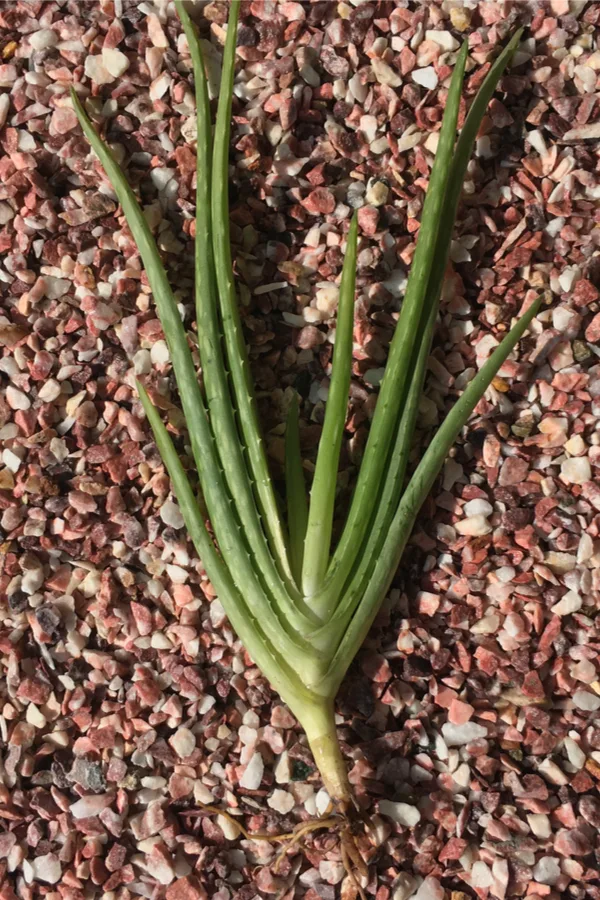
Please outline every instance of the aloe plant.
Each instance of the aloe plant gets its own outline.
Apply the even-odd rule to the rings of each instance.
[[[74,90],[71,98],[79,120],[114,189],[141,256],[170,351],[195,463],[214,537],[163,422],[141,383],[138,391],[191,538],[233,626],[252,657],[303,726],[329,796],[340,810],[347,810],[352,796],[334,725],[335,695],[389,588],[418,513],[452,445],[493,378],[535,316],[540,302],[535,302],[509,332],[448,413],[409,479],[407,469],[460,193],[477,132],[488,103],[520,40],[518,31],[492,65],[473,102],[457,139],[457,125],[467,51],[465,42],[456,59],[409,279],[348,517],[337,546],[332,548],[335,487],[347,407],[351,368],[358,225],[354,215],[346,235],[331,383],[309,501],[300,454],[297,401],[290,406],[285,444],[285,504],[277,500],[261,435],[237,300],[230,246],[228,206],[228,158],[239,2],[231,2],[214,136],[202,53],[196,30],[181,2],[175,0],[193,61],[197,110],[197,203],[195,245],[195,284],[198,342],[205,391],[201,390],[185,329],[152,233],[137,200],[109,147],[98,135]]]

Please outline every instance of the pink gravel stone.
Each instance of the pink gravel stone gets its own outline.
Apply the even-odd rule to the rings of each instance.
[[[587,340],[593,343],[596,343],[600,341],[600,313],[597,313],[589,324],[586,328],[585,333],[586,340]]]
[[[320,187],[313,189],[303,202],[303,205],[308,212],[312,214],[331,214],[335,208],[335,199],[332,193],[326,188]]]
[[[474,712],[474,707],[469,704],[457,699],[453,699],[448,710],[448,720],[454,724],[459,725],[469,722]]]
[[[353,488],[414,249],[459,36],[469,40],[468,76],[460,122],[509,30],[526,23],[530,36],[488,107],[453,236],[453,262],[449,265],[419,421],[429,433],[473,378],[515,317],[543,290],[553,297],[455,442],[451,457],[423,509],[387,601],[341,691],[336,710],[353,787],[366,813],[384,796],[393,815],[369,837],[387,851],[364,850],[369,863],[367,894],[381,900],[558,897],[594,892],[598,829],[597,640],[594,612],[600,581],[594,554],[598,540],[600,379],[593,350],[600,338],[596,213],[597,67],[592,41],[600,25],[599,7],[556,0],[535,4],[302,3],[252,0],[241,8],[230,160],[232,245],[242,320],[273,474],[281,478],[285,416],[292,393],[301,393],[301,451],[309,474],[322,426],[335,330],[335,298],[321,310],[324,283],[339,282],[350,210],[358,208],[361,231],[350,398],[337,487],[336,532]],[[4,740],[0,898],[81,900],[82,892],[189,900],[299,891],[309,900],[355,900],[352,879],[344,878],[335,835],[311,834],[273,873],[269,847],[232,842],[193,798],[238,808],[251,830],[287,830],[310,815],[320,782],[299,724],[266,683],[235,635],[183,525],[135,391],[135,378],[143,379],[187,464],[191,464],[178,396],[154,298],[127,226],[66,99],[72,83],[117,151],[159,239],[194,352],[193,255],[196,165],[192,76],[180,25],[168,4],[44,4],[34,0],[0,6],[3,57],[0,72],[0,246],[5,294],[0,317],[0,521],[4,534],[0,589]],[[201,34],[220,59],[229,4],[208,1],[193,12]],[[467,872],[460,863],[471,847],[477,856]],[[56,888],[42,882],[47,859]],[[513,126],[526,117],[526,141]]]
[[[207,893],[193,876],[186,876],[176,880],[167,887],[166,894],[166,900],[207,900]]]
[[[554,840],[554,849],[563,856],[567,857],[576,856],[584,856],[591,852],[592,848],[588,837],[581,831],[577,829],[564,829],[559,831]]]
[[[516,457],[510,457],[505,459],[500,470],[499,479],[499,484],[503,486],[507,486],[519,484],[525,480],[528,473],[529,467],[526,460]]]
[[[377,230],[379,219],[379,210],[372,206],[364,206],[358,210],[358,221],[362,232],[369,236],[374,235]]]

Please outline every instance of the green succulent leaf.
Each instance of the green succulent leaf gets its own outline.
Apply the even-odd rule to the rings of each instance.
[[[285,469],[287,512],[288,529],[290,537],[290,547],[292,570],[297,583],[301,585],[302,568],[304,552],[304,544],[308,519],[308,507],[304,474],[302,464],[299,429],[299,412],[297,398],[295,394],[288,411],[285,440]]]
[[[305,596],[310,599],[319,588],[326,573],[329,561],[338,465],[346,418],[350,383],[353,339],[358,223],[358,218],[355,212],[350,225],[340,288],[331,381],[325,411],[325,417],[311,493],[302,572],[302,585]]]

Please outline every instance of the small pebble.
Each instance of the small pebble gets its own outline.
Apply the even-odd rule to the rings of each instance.
[[[12,385],[8,385],[6,389],[6,399],[11,409],[16,410],[28,410],[31,406],[31,400],[23,391],[19,390]]]
[[[31,862],[34,878],[46,884],[54,885],[58,883],[62,876],[62,866],[58,856],[54,853],[48,853],[35,857]]]
[[[592,476],[590,463],[588,457],[578,457],[564,460],[561,466],[561,476],[567,483],[574,484],[583,484],[590,481]]]
[[[276,789],[267,800],[269,807],[283,815],[290,813],[295,808],[295,800],[293,795],[287,791],[280,789]]]
[[[457,746],[461,746],[470,742],[487,736],[487,728],[474,722],[467,722],[461,725],[455,725],[447,721],[442,727],[442,735],[446,744],[450,747]]]
[[[577,708],[587,712],[594,712],[600,709],[600,696],[581,690],[577,690],[573,695],[573,702]]]
[[[434,90],[438,84],[438,76],[433,66],[428,66],[424,68],[414,70],[411,74],[413,81],[428,90]]]
[[[560,860],[555,857],[543,856],[537,862],[533,870],[533,877],[537,883],[547,885],[555,885],[561,876]]]
[[[248,790],[258,790],[262,781],[264,769],[264,763],[260,752],[255,752],[248,763],[240,780],[240,786]]]
[[[397,823],[406,827],[414,827],[421,819],[421,814],[417,807],[401,802],[394,802],[387,800],[379,800],[379,810],[381,814],[387,816]]]
[[[492,528],[490,524],[487,520],[484,515],[474,515],[455,523],[455,528],[460,534],[472,536],[482,536],[491,532]]]
[[[191,730],[185,727],[180,727],[169,740],[170,745],[180,758],[184,759],[190,756],[194,751],[196,747],[196,740],[195,736]]]
[[[185,523],[179,507],[176,503],[170,500],[166,500],[161,507],[160,512],[160,516],[165,525],[178,529],[182,528]]]

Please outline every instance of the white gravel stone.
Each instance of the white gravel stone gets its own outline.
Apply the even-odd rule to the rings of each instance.
[[[388,201],[389,191],[387,185],[380,181],[375,181],[368,187],[365,198],[367,204],[377,207],[384,205]]]
[[[159,853],[154,853],[150,852],[145,859],[145,866],[149,874],[153,876],[161,885],[167,885],[171,883],[175,877],[175,870],[172,864],[164,857]]]
[[[345,871],[343,864],[340,862],[324,859],[319,865],[319,875],[325,882],[332,885],[340,883],[344,877]]]
[[[371,60],[371,65],[376,78],[379,83],[388,85],[392,87],[398,87],[402,84],[402,80],[400,77],[387,63],[380,59],[376,58]]]
[[[36,705],[32,703],[30,703],[27,708],[26,715],[26,721],[36,728],[43,728],[47,725],[47,720]]]
[[[171,746],[181,759],[187,758],[192,754],[196,747],[196,740],[195,736],[191,730],[182,726],[175,733],[169,740]]]
[[[461,746],[474,740],[481,738],[487,737],[487,728],[474,722],[469,722],[459,725],[447,722],[442,725],[442,735],[447,746]]]
[[[0,94],[0,128],[5,124],[8,112],[10,105],[10,97],[8,93]]]
[[[558,306],[553,310],[552,317],[552,323],[555,328],[562,333],[568,332],[577,324],[576,331],[581,318],[574,310],[564,306]]]
[[[166,500],[163,504],[160,510],[160,516],[165,525],[178,529],[182,528],[184,525],[184,520],[179,507],[173,500]]]
[[[475,861],[471,870],[471,886],[474,888],[489,888],[491,885],[493,880],[492,873],[488,865],[482,861]]]
[[[163,340],[159,340],[154,342],[150,350],[150,357],[153,364],[158,365],[162,365],[169,362],[170,356],[167,343]]]
[[[38,392],[38,399],[45,403],[54,401],[60,396],[62,388],[60,383],[56,379],[50,378],[43,383]]]
[[[564,747],[566,751],[569,762],[579,770],[586,764],[586,755],[579,744],[571,737],[568,736],[564,738]]]
[[[363,115],[360,120],[360,129],[364,134],[370,144],[376,137],[378,126],[377,117],[370,115]]]
[[[551,783],[560,786],[568,784],[569,779],[565,774],[553,760],[546,758],[540,764],[538,768],[538,773]]]
[[[104,66],[101,55],[88,55],[85,60],[84,69],[86,76],[99,85],[110,83],[114,81],[114,77]]]
[[[129,60],[125,54],[115,48],[102,48],[102,63],[106,70],[115,78],[120,77],[129,67]]]
[[[62,875],[62,867],[59,858],[54,852],[36,857],[30,861],[33,871],[34,877],[47,884],[56,884],[60,879]]]
[[[564,450],[572,456],[579,456],[585,453],[586,445],[581,435],[577,434],[564,443]]]
[[[394,802],[387,800],[381,800],[379,803],[379,810],[381,814],[387,816],[397,823],[407,827],[414,827],[421,820],[421,814],[418,808],[412,805],[401,802]]]
[[[175,176],[175,170],[165,167],[157,167],[151,170],[150,176],[153,183],[159,192],[163,192],[169,183]]]
[[[596,87],[597,76],[593,69],[592,69],[586,65],[577,65],[575,68],[575,75],[581,82],[586,93],[592,93],[595,91]]]
[[[295,800],[292,794],[285,790],[280,789],[276,789],[267,800],[269,807],[282,814],[287,814],[295,807]]]
[[[489,501],[482,498],[478,498],[467,502],[463,509],[464,512],[467,517],[478,516],[482,516],[487,517],[493,513],[493,508]]]
[[[281,784],[289,783],[291,781],[292,773],[292,768],[290,758],[287,750],[284,750],[278,760],[274,770],[274,775],[276,783]]]
[[[11,472],[16,473],[19,469],[23,461],[13,451],[7,448],[2,451],[2,460],[4,464]]]
[[[424,68],[414,70],[411,74],[413,81],[429,90],[433,90],[437,87],[439,79],[437,74],[433,66],[428,66]]]
[[[572,290],[574,284],[578,281],[581,276],[581,270],[576,266],[566,266],[562,271],[558,279],[561,288],[563,292],[568,293]]]
[[[257,741],[258,737],[258,733],[257,729],[243,724],[238,730],[238,736],[240,740],[244,745],[252,747]]]
[[[154,80],[150,86],[149,93],[150,99],[154,101],[161,99],[167,92],[172,84],[172,80],[170,76],[167,72],[163,72],[156,78]]]
[[[536,882],[546,885],[555,885],[561,876],[560,862],[557,857],[544,856],[539,859],[533,869],[533,876]]]
[[[320,817],[321,816],[325,815],[331,804],[331,799],[327,791],[322,787],[317,793],[314,799],[314,809]],[[305,808],[308,808],[305,802]]]
[[[583,601],[581,596],[574,591],[568,591],[551,609],[552,613],[559,616],[565,616],[578,611],[583,607]]]
[[[409,125],[408,127],[399,138],[397,147],[398,153],[402,153],[415,147],[420,144],[423,138],[423,132],[419,131],[414,125]]]
[[[85,818],[98,815],[112,803],[113,798],[112,794],[105,793],[103,794],[91,795],[83,797],[70,806],[70,811],[74,819]]]
[[[446,893],[439,880],[433,876],[428,876],[422,883],[414,896],[414,900],[444,900]]]
[[[600,696],[582,690],[574,692],[573,698],[573,702],[578,709],[591,712],[596,711],[600,708]]]
[[[358,103],[363,103],[367,97],[369,88],[367,84],[363,83],[362,79],[358,73],[356,73],[348,80],[348,87],[351,94]]]
[[[334,315],[337,308],[339,296],[339,290],[338,286],[332,284],[319,288],[316,293],[316,302],[317,310],[327,314],[330,318]]]
[[[458,49],[459,43],[457,39],[452,35],[450,31],[444,30],[426,30],[425,34],[426,40],[435,42],[437,44],[445,51],[450,51]]]
[[[218,825],[221,829],[226,840],[235,840],[240,836],[240,831],[237,825],[225,816],[219,815],[216,820]]]
[[[262,780],[264,769],[264,763],[260,752],[255,752],[251,758],[240,780],[240,786],[248,790],[257,790],[260,786]]]
[[[566,132],[563,136],[563,140],[572,141],[580,141],[588,139],[596,139],[600,138],[600,122],[596,122],[581,126],[576,127]]]
[[[463,535],[474,536],[482,536],[488,534],[492,531],[492,527],[484,515],[473,515],[456,522],[454,526],[459,533]]]
[[[557,551],[549,551],[545,556],[545,563],[553,571],[562,574],[572,571],[575,567],[577,563],[577,557],[573,554]]]
[[[167,573],[172,582],[176,584],[185,584],[188,578],[188,574],[187,570],[178,565],[170,564],[166,568]]]
[[[473,624],[470,629],[471,633],[476,634],[494,634],[499,630],[501,619],[496,613],[489,613]]]
[[[552,832],[550,820],[546,814],[527,814],[527,820],[534,835],[542,839],[548,839]]]
[[[57,44],[59,39],[57,33],[51,29],[40,29],[40,30],[29,35],[29,41],[30,45],[34,50],[38,51],[53,47]]]
[[[588,457],[577,457],[564,460],[561,466],[561,476],[567,483],[578,484],[583,484],[591,480],[591,466]]]
[[[402,872],[395,880],[392,886],[392,900],[407,900],[413,896],[417,883],[415,877],[406,872]]]
[[[31,400],[24,392],[16,388],[12,385],[8,385],[6,392],[6,399],[11,409],[16,410],[28,410],[31,406]]]
[[[162,27],[160,20],[156,14],[152,13],[146,17],[148,34],[154,46],[165,49],[169,46],[168,40]]]
[[[21,588],[25,594],[31,595],[35,593],[42,585],[44,581],[44,572],[42,568],[27,569],[22,577]]]
[[[501,583],[506,584],[510,583],[515,576],[516,572],[515,568],[511,566],[502,566],[496,570],[495,574],[498,579]]]

